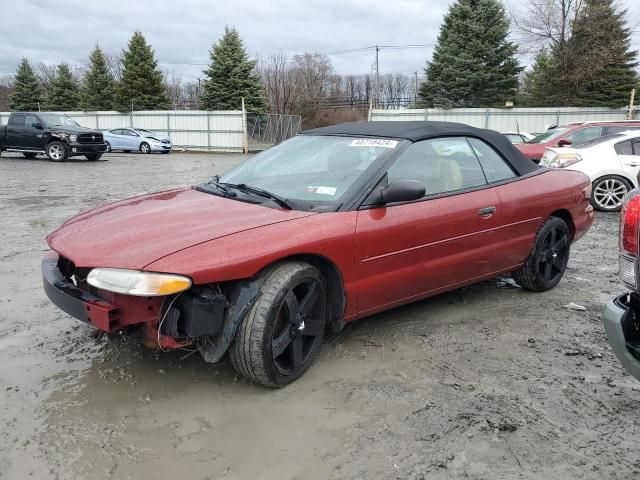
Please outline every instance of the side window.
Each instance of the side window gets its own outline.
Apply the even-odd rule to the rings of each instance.
[[[11,116],[10,120],[9,125],[16,126],[24,126],[25,124],[25,115],[23,114],[19,114]]]
[[[431,195],[486,185],[486,181],[480,165],[469,144],[464,137],[443,137],[414,143],[397,159],[387,172],[387,179],[388,183],[401,179],[417,180],[425,185],[426,195]]]
[[[632,143],[631,140],[626,140],[628,141],[624,141],[616,143],[614,147],[615,150],[618,155],[633,155]]]
[[[25,115],[25,126],[30,127],[32,127],[34,123],[38,123],[38,120],[36,116],[34,115]]]
[[[593,127],[588,127],[580,129],[564,138],[571,140],[573,146],[575,146],[585,142],[599,137],[603,135],[603,127],[599,126]]]
[[[512,169],[498,153],[491,147],[483,141],[475,138],[467,138],[478,158],[488,182],[490,183],[512,178],[516,176]]]
[[[637,138],[633,139],[633,155],[638,156],[640,156],[640,138]]]

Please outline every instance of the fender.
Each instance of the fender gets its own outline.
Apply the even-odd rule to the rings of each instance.
[[[209,338],[202,343],[199,350],[204,360],[208,363],[214,363],[220,360],[226,352],[234,339],[237,328],[242,320],[256,301],[259,296],[266,277],[266,275],[259,275],[257,277],[243,281],[237,282],[232,288],[228,298],[230,306],[224,320],[222,332],[212,342]]]

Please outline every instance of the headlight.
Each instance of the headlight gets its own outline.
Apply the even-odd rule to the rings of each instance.
[[[160,296],[169,295],[184,291],[191,287],[192,283],[188,277],[177,275],[144,272],[132,270],[109,268],[94,268],[89,274],[87,278],[87,282],[94,287],[112,292],[136,296]]]
[[[77,140],[77,135],[70,135],[69,137],[69,141],[74,142],[78,141]]]
[[[578,154],[572,153],[561,153],[552,158],[547,160],[547,166],[554,168],[564,168],[579,162],[582,161],[582,157]]]

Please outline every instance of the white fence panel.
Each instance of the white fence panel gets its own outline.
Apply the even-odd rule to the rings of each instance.
[[[105,131],[116,128],[131,127],[142,128],[169,135],[177,148],[201,149],[213,151],[242,152],[244,135],[242,111],[136,111],[128,113],[122,113],[110,111],[98,111],[96,112],[63,112],[84,127]],[[0,124],[7,124],[9,112],[0,112]]]
[[[613,109],[597,107],[591,108],[561,107],[563,108],[549,107],[545,108],[523,108],[501,109],[496,108],[438,109],[371,110],[371,121],[399,121],[414,120],[447,121],[463,123],[476,127],[493,129],[499,131],[514,131],[518,129],[526,132],[537,133],[545,131],[547,125],[554,124],[560,125],[572,122],[583,121],[596,121],[625,120],[627,116],[627,109]],[[639,113],[635,111],[636,118]]]

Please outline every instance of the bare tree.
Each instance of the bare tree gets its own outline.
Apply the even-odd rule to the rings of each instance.
[[[5,77],[0,79],[0,111],[9,111],[9,99],[13,92],[13,77]]]
[[[106,55],[107,65],[110,72],[116,82],[120,82],[122,75],[122,68],[123,70],[122,61],[123,52],[119,52],[113,53]]]
[[[583,7],[583,0],[527,0],[520,2],[512,14],[512,21],[519,36],[518,40],[521,47],[525,52],[538,51],[544,47],[550,47],[562,50],[571,35],[572,26],[576,17]]]
[[[267,97],[271,112],[282,114],[291,114],[295,108],[301,91],[295,81],[293,68],[286,55],[281,52],[261,60],[257,63],[256,70],[262,81]]]

